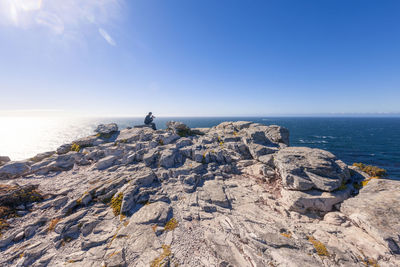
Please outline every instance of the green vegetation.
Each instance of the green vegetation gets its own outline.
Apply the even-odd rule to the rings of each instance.
[[[380,168],[376,166],[368,165],[366,165],[362,163],[354,163],[353,166],[360,168],[362,171],[366,173],[372,177],[384,177],[387,173],[388,172],[384,169]]]
[[[78,144],[74,143],[71,145],[71,151],[79,152],[81,148],[82,147]]]
[[[321,242],[315,239],[311,236],[308,236],[308,241],[312,243],[316,251],[319,256],[329,256],[329,253],[326,248],[324,244]]]
[[[345,181],[343,180],[340,186],[337,190],[343,190],[347,189],[347,186]]]
[[[164,231],[171,231],[175,229],[178,225],[178,221],[175,218],[171,218],[166,224],[164,227]]]
[[[119,215],[121,211],[122,200],[123,198],[123,193],[119,193],[118,195],[112,197],[111,202],[111,207],[113,210],[115,216]]]
[[[191,129],[186,128],[184,129],[179,129],[178,128],[177,133],[180,137],[184,137],[191,136],[193,135],[191,131],[189,130]]]
[[[368,174],[370,177],[360,182],[362,183],[356,187],[358,189],[363,188],[361,187],[366,186],[371,179],[378,179],[382,177],[386,176],[387,172],[385,169],[380,168],[376,166],[368,165],[366,165],[362,163],[354,163],[353,166],[357,167],[362,171]]]

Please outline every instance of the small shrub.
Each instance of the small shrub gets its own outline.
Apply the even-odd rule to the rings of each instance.
[[[384,169],[380,168],[376,166],[368,165],[366,165],[362,163],[354,163],[353,166],[360,168],[363,172],[367,173],[369,176],[374,177],[382,177],[386,175],[387,173],[388,172]]]
[[[79,144],[73,143],[71,146],[71,151],[79,152],[81,148]]]
[[[189,129],[178,129],[176,133],[181,137],[184,137],[191,136],[191,133]]]
[[[308,236],[308,241],[312,243],[316,251],[319,256],[329,256],[329,254],[324,244],[321,242],[315,239],[311,236]]]
[[[166,224],[164,227],[164,231],[171,231],[175,229],[178,225],[178,221],[175,218],[171,218]]]
[[[111,207],[113,210],[115,216],[119,215],[121,210],[122,201],[123,197],[123,193],[119,193],[117,196],[113,196],[111,200]]]
[[[343,190],[347,189],[347,186],[345,181],[343,180],[340,186],[337,190]]]

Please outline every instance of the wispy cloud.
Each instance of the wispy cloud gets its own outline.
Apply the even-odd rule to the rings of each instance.
[[[99,28],[99,32],[100,34],[110,45],[115,46],[116,46],[116,44],[114,40],[107,32],[107,31],[102,28]]]
[[[86,35],[81,31],[89,29],[98,31],[103,38],[111,45],[116,45],[115,41],[103,27],[110,23],[111,21],[120,17],[121,9],[121,5],[124,0],[0,0],[0,25],[6,25],[25,29],[42,28],[46,29],[56,35]],[[91,25],[94,27],[89,27]]]

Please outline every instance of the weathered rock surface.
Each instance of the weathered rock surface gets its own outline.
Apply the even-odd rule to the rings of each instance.
[[[0,179],[10,179],[18,177],[26,173],[30,170],[30,166],[25,162],[16,162],[12,161],[10,162],[9,162],[0,167]]]
[[[349,179],[350,175],[347,167],[343,162],[339,160],[330,152],[319,149],[315,149],[303,147],[290,147],[280,150],[274,157],[274,161],[281,176],[283,187],[287,189],[305,191],[303,190],[318,189],[324,191],[332,191],[337,189],[341,184]]]
[[[192,129],[179,122],[170,122],[167,130],[153,130],[147,127],[118,130],[117,125],[104,125],[98,128],[99,136],[93,135],[59,147],[56,152],[43,153],[27,161],[6,163],[0,167],[0,176],[3,180],[0,186],[0,266],[247,266],[376,266],[400,266],[399,245],[399,182],[387,180],[372,180],[359,192],[352,184],[369,177],[352,168],[350,176],[346,165],[329,152],[311,148],[289,148],[289,130],[275,125],[268,126],[244,121],[222,123],[212,128]]]
[[[400,197],[400,181],[377,179],[372,179],[367,186],[360,190],[359,194],[353,198],[346,200],[341,204],[340,211],[344,214],[355,224],[366,231],[374,238],[389,249],[395,254],[400,254]]]
[[[118,127],[116,123],[111,123],[109,124],[102,124],[98,125],[98,126],[95,130],[95,132],[101,134],[105,134],[105,135],[113,133],[118,131]]]
[[[0,156],[0,166],[10,161],[10,158],[7,156]]]

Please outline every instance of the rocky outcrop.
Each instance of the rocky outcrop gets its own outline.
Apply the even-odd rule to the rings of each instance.
[[[399,187],[394,181],[371,179],[357,196],[359,181],[371,177],[357,169],[348,167],[329,152],[317,149],[289,147],[289,133],[287,129],[274,125],[270,126],[244,121],[222,123],[212,128],[191,129],[180,122],[169,122],[166,130],[155,130],[145,127],[118,130],[114,125],[104,125],[98,128],[99,134],[81,138],[52,152],[42,153],[27,161],[7,163],[0,167],[0,176],[3,180],[0,189],[0,211],[4,211],[0,219],[0,266],[246,266],[361,266],[365,265],[398,266],[400,262],[398,249],[399,245],[398,199]]]
[[[304,147],[289,147],[278,151],[274,157],[274,161],[282,179],[282,184],[285,189],[295,190],[299,190],[303,191],[313,189],[318,189],[324,191],[332,191],[337,189],[342,183],[347,181],[351,177],[346,164],[339,160],[330,152],[319,149],[315,149]]]
[[[112,123],[108,124],[102,124],[98,125],[98,126],[95,130],[95,132],[101,135],[109,135],[114,133],[118,131],[118,127],[116,123]]]
[[[344,214],[355,224],[367,232],[378,242],[385,246],[394,254],[400,254],[400,223],[398,219],[400,216],[400,206],[398,205],[400,202],[400,182],[393,180],[371,179],[366,186],[362,189],[358,195],[341,203],[340,211]]]
[[[10,161],[10,158],[7,156],[0,156],[0,166]]]
[[[30,169],[30,166],[25,162],[16,162],[10,161],[12,162],[9,162],[0,167],[0,179],[10,179],[14,178],[19,177],[24,174],[28,173]]]

